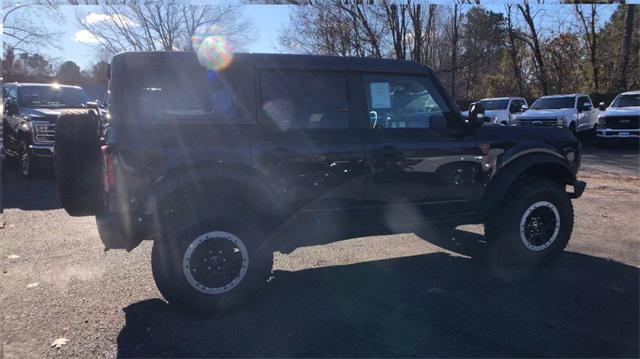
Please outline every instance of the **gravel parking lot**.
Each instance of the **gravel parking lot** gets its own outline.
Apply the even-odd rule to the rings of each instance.
[[[246,357],[301,356],[324,357],[385,356],[574,356],[639,357],[640,178],[640,157],[636,149],[600,149],[586,146],[580,177],[589,183],[583,198],[574,202],[576,218],[573,236],[566,253],[549,269],[526,281],[515,284],[502,281],[507,273],[497,272],[482,260],[482,229],[475,226],[460,228],[450,237],[427,232],[350,239],[326,245],[301,247],[288,255],[275,253],[275,276],[259,300],[247,306],[245,310],[222,318],[204,319],[184,314],[167,305],[155,287],[150,270],[150,243],[144,243],[130,254],[123,251],[103,251],[92,217],[72,218],[60,209],[51,180],[21,181],[13,171],[5,173],[5,228],[0,230],[0,306],[1,310],[0,357],[110,357],[183,356]],[[59,337],[69,340],[58,349],[50,345]]]

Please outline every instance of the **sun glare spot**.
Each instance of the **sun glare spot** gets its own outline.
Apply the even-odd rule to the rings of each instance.
[[[192,38],[192,42],[193,48],[196,52],[200,64],[210,70],[219,71],[225,69],[232,62],[233,56],[233,51],[231,46],[223,36],[216,35],[220,33],[216,26],[211,26],[196,30],[196,31]]]

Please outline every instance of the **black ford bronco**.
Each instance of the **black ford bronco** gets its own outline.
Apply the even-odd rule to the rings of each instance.
[[[250,297],[270,275],[273,251],[295,249],[296,240],[317,233],[396,233],[428,221],[449,226],[483,222],[488,242],[510,265],[536,267],[547,264],[562,252],[570,238],[573,224],[572,198],[580,197],[586,185],[575,177],[580,164],[580,144],[569,130],[557,128],[499,127],[484,126],[483,108],[477,104],[464,118],[431,69],[409,61],[296,55],[236,54],[226,68],[206,68],[193,53],[133,52],[115,55],[110,66],[110,117],[107,122],[96,110],[69,111],[58,118],[56,153],[58,189],[64,206],[72,216],[95,216],[100,236],[107,249],[133,249],[143,240],[153,240],[152,269],[158,287],[167,300],[203,312],[220,313]]]
[[[18,160],[18,166],[21,174],[26,177],[32,177],[40,171],[53,169],[55,125],[56,120],[61,112],[66,109],[75,108],[82,109],[90,99],[81,87],[52,84],[30,83],[9,83],[3,85],[3,132],[6,155]]]

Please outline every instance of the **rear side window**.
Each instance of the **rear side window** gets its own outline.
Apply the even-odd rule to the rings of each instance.
[[[264,70],[259,73],[262,122],[269,128],[283,131],[291,129],[349,129],[347,80],[344,72],[318,71],[288,70]]]
[[[231,86],[228,80],[223,74],[197,66],[185,67],[160,66],[147,68],[143,71],[132,75],[138,78],[132,82],[129,91],[129,98],[138,120],[149,121],[168,119],[194,118],[227,119],[236,117],[236,100]]]

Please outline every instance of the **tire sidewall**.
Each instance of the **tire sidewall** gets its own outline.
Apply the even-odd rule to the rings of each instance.
[[[558,256],[565,248],[571,235],[573,227],[573,212],[570,200],[558,184],[557,188],[550,186],[541,186],[523,195],[516,197],[506,214],[506,220],[496,246],[497,259],[512,266],[516,266],[528,268],[533,267],[538,267],[546,265]],[[521,238],[520,229],[520,223],[525,213],[530,206],[542,200],[551,203],[558,211],[560,222],[559,230],[556,238],[550,246],[540,251],[534,251],[526,247]]]
[[[247,302],[266,281],[271,270],[272,260],[271,252],[266,248],[262,247],[260,237],[263,233],[250,223],[238,219],[202,216],[203,218],[193,221],[186,221],[179,225],[172,231],[165,231],[164,235],[154,243],[152,252],[153,272],[158,288],[167,300],[185,308],[205,314],[221,314],[230,312],[240,304]],[[183,271],[183,257],[190,244],[201,235],[213,231],[221,231],[231,233],[240,239],[247,249],[249,262],[245,276],[235,288],[220,294],[205,294],[195,289],[189,283]]]

